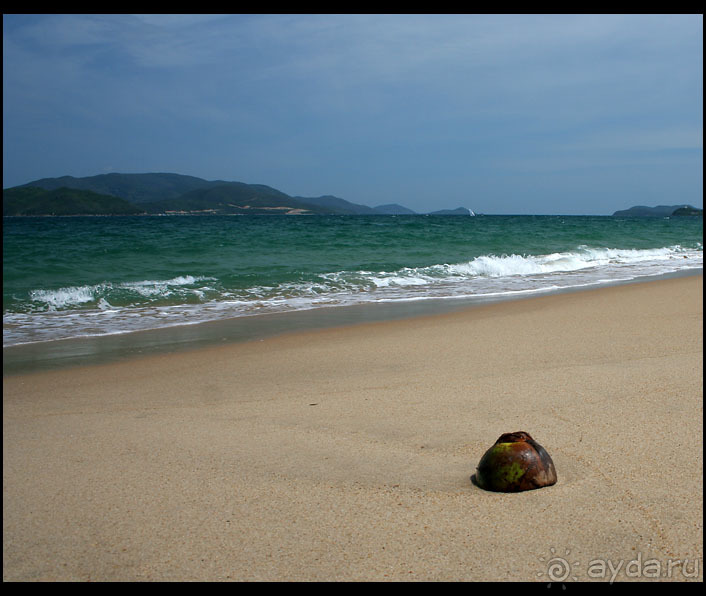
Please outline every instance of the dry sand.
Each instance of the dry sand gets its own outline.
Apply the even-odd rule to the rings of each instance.
[[[702,282],[701,275],[482,306],[458,313],[325,330],[127,362],[3,378],[3,579],[10,580],[190,580],[363,581],[610,580],[618,568],[617,579],[703,579]],[[486,493],[469,481],[482,454],[504,431],[527,430],[552,454],[560,480],[552,487],[516,494]],[[571,567],[565,571],[551,564],[552,557],[564,558]]]

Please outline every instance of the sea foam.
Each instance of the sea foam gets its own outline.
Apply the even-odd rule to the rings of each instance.
[[[90,302],[95,300],[95,294],[97,286],[80,286],[78,287],[72,287],[62,288],[55,290],[34,290],[30,291],[30,298],[33,302],[42,304],[47,310],[55,310],[71,306],[74,306]]]
[[[47,290],[41,289],[29,291],[30,300],[41,310],[55,311],[79,306],[94,303],[97,308],[104,310],[114,308],[112,300],[124,303],[132,296],[146,298],[166,298],[173,294],[178,293],[190,292],[197,296],[203,296],[202,288],[186,288],[188,286],[215,279],[211,277],[183,275],[167,280],[145,280],[115,284],[110,282],[105,282],[93,285],[86,285]]]
[[[4,313],[3,346],[72,337],[113,334],[172,325],[191,324],[225,318],[367,303],[444,299],[484,300],[525,295],[632,280],[644,276],[660,275],[704,266],[702,247],[687,249],[675,246],[649,249],[577,247],[573,250],[546,254],[485,254],[464,261],[375,271],[370,269],[344,270],[299,276],[295,279],[240,287],[227,285],[226,280],[186,274],[163,280],[151,279],[60,288],[51,290],[39,289],[29,292],[30,308],[25,312]]]

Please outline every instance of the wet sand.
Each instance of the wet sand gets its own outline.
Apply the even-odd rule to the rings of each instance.
[[[702,279],[701,275],[499,303],[447,314],[287,334],[278,337],[91,366],[8,376],[3,379],[3,579],[7,581],[265,581],[518,581],[641,579],[703,579],[703,381]],[[553,487],[516,494],[488,493],[469,481],[482,454],[503,432],[527,430],[553,456],[559,479]]]

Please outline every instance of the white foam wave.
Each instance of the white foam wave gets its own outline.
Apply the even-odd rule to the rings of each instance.
[[[476,278],[503,278],[573,272],[610,266],[633,265],[642,263],[649,264],[688,257],[700,261],[701,253],[697,251],[687,251],[678,246],[650,250],[627,249],[592,248],[581,246],[576,251],[536,255],[481,255],[467,262],[435,265],[415,268],[403,268],[396,271],[382,272],[358,271],[354,273],[340,272],[328,275],[327,279],[339,283],[356,279],[363,285],[368,284],[375,288],[426,286],[431,284],[464,282]],[[686,265],[680,260],[678,269]]]
[[[55,310],[69,306],[78,305],[93,301],[95,298],[95,286],[81,286],[73,287],[61,288],[57,290],[34,290],[30,292],[30,297],[32,301],[42,303],[50,310]]]
[[[675,247],[645,250],[578,247],[576,251],[538,255],[485,255],[477,257],[470,262],[440,266],[451,276],[472,276],[501,277],[519,275],[528,275],[578,271],[583,269],[599,267],[611,264],[630,264],[658,260],[666,260],[685,253],[680,247]]]
[[[118,291],[132,292],[145,298],[158,297],[166,297],[173,293],[181,290],[186,286],[197,284],[203,281],[208,281],[216,279],[211,277],[185,275],[166,280],[146,280],[116,284],[108,282],[92,285],[86,285],[47,290],[42,289],[29,291],[31,301],[40,305],[40,308],[51,311],[69,308],[95,302],[98,309],[105,310],[114,308],[106,298],[111,292]],[[193,288],[189,290],[196,296],[203,296],[202,288]]]
[[[627,281],[646,276],[660,275],[703,267],[703,248],[687,249],[677,246],[654,249],[593,248],[582,246],[570,251],[539,255],[482,255],[465,262],[401,268],[389,271],[356,270],[324,273],[311,278],[243,288],[222,288],[222,282],[210,277],[183,275],[167,280],[151,280],[33,291],[30,298],[40,307],[33,312],[3,314],[5,345],[71,337],[120,333],[171,325],[189,324],[225,318],[375,302],[406,302],[418,300],[455,299],[486,300]]]

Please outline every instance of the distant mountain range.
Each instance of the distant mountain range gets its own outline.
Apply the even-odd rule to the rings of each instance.
[[[3,216],[32,215],[128,215],[151,214],[160,215],[263,214],[301,214],[412,215],[415,211],[395,203],[374,207],[353,203],[331,195],[312,197],[290,196],[269,186],[222,180],[209,181],[196,177],[170,173],[124,174],[113,173],[79,178],[68,176],[41,179],[19,186],[3,189]],[[659,206],[655,207],[637,206],[614,212],[613,216],[638,217],[703,216],[703,210],[689,205]],[[472,211],[464,207],[425,213],[429,215],[475,215]]]
[[[413,210],[397,204],[389,204],[373,207],[357,204],[329,195],[318,197],[292,197],[269,186],[231,181],[209,181],[195,177],[169,173],[123,174],[113,173],[79,178],[68,176],[41,179],[19,186],[3,190],[3,215],[81,215],[180,214],[204,215],[217,214],[325,214],[392,215],[415,214]],[[472,215],[471,210],[462,207],[457,209],[431,212],[430,215]]]
[[[661,205],[655,207],[635,206],[625,210],[620,210],[613,213],[613,216],[628,217],[657,217],[680,216],[703,216],[703,209],[695,208],[690,205],[679,205],[667,206]]]

